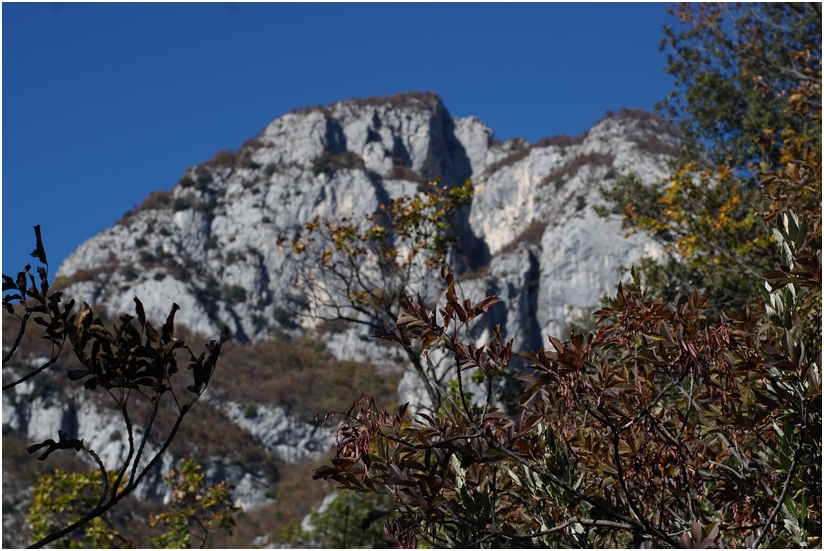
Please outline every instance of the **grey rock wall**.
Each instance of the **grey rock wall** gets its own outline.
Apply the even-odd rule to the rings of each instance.
[[[245,153],[251,161],[228,166],[207,163],[191,170],[171,191],[171,208],[144,210],[84,243],[62,264],[57,274],[73,281],[67,293],[113,315],[131,310],[135,294],[141,298],[150,318],[163,319],[172,300],[182,306],[177,320],[197,331],[214,336],[225,323],[239,340],[266,340],[279,326],[274,317],[277,309],[291,309],[287,291],[295,285],[297,274],[276,244],[278,235],[287,234],[316,216],[326,219],[363,218],[388,199],[417,192],[416,181],[398,178],[397,164],[404,166],[404,178],[441,176],[450,186],[472,177],[476,189],[473,204],[456,221],[465,255],[452,258],[458,271],[473,267],[478,272],[499,264],[495,259],[521,241],[534,245],[531,254],[538,269],[529,308],[521,306],[504,320],[509,335],[530,327],[524,345],[538,346],[533,331],[559,333],[577,313],[592,307],[618,280],[617,268],[655,251],[653,245],[640,234],[625,240],[616,221],[597,218],[590,208],[599,201],[598,184],[609,185],[617,175],[633,172],[648,182],[666,175],[668,154],[678,143],[673,130],[651,114],[629,111],[604,119],[583,136],[572,140],[545,140],[531,145],[521,139],[495,143],[492,130],[477,118],[453,119],[435,95],[413,95],[392,100],[350,100],[277,118],[257,137],[257,145]],[[364,166],[318,172],[318,158],[348,152],[359,155]],[[338,357],[367,357],[362,347],[331,345]],[[489,275],[483,276],[487,292],[508,287],[505,280],[489,283]]]

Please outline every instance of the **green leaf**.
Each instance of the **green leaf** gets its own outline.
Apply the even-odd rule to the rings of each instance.
[[[785,499],[784,503],[791,515],[796,518],[800,516],[798,511],[793,501],[791,496],[788,494]]]
[[[794,241],[794,245],[796,250],[800,250],[803,246],[805,242],[808,230],[808,226],[806,220],[802,220],[800,223],[798,233]]]

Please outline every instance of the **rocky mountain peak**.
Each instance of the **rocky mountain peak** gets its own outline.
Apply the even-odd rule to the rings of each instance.
[[[288,309],[286,294],[296,275],[275,243],[277,236],[317,216],[328,219],[367,216],[389,199],[417,193],[419,183],[437,176],[450,186],[471,177],[476,194],[461,230],[465,248],[480,268],[497,255],[508,254],[521,243],[532,248],[542,274],[554,268],[543,264],[553,251],[540,249],[556,229],[590,217],[595,226],[616,223],[594,217],[589,206],[598,202],[597,186],[631,170],[647,181],[666,174],[666,161],[678,145],[677,133],[655,115],[632,109],[609,115],[582,136],[545,138],[532,144],[520,138],[500,142],[493,139],[493,131],[476,117],[452,118],[436,93],[411,93],[351,100],[293,111],[274,120],[257,136],[233,151],[219,152],[213,159],[189,169],[171,190],[154,193],[116,225],[79,246],[58,270],[58,282],[69,294],[113,315],[130,309],[133,295],[141,296],[149,316],[161,319],[172,300],[181,305],[178,321],[197,331],[215,335],[225,323],[239,340],[263,340],[280,328]],[[570,317],[562,313],[569,303],[532,309],[552,311],[552,319],[533,319],[542,329],[562,328]],[[603,290],[600,286],[574,305],[578,309],[594,304]],[[616,277],[613,264],[598,268],[611,283]],[[635,250],[618,232],[610,230],[619,246]],[[562,295],[551,300],[566,301]]]
[[[432,93],[408,93],[381,97],[340,101],[325,107],[318,106],[301,109],[278,118],[267,126],[258,138],[262,147],[252,157],[254,162],[261,165],[291,163],[301,167],[319,166],[316,162],[324,156],[333,162],[346,162],[335,157],[349,153],[357,156],[364,169],[381,177],[394,178],[427,179],[441,177],[451,182],[464,179],[471,174],[471,168],[454,135],[454,123],[439,97]]]

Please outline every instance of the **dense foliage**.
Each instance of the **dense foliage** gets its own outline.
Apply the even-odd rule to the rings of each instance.
[[[400,546],[724,547],[821,546],[821,275],[820,8],[812,5],[760,5],[743,6],[707,5],[677,8],[685,30],[666,33],[674,53],[668,65],[678,88],[664,106],[684,132],[686,146],[669,181],[647,187],[630,176],[605,192],[630,229],[646,231],[665,245],[668,258],[645,261],[597,313],[594,333],[573,333],[565,343],[550,336],[551,350],[514,352],[498,331],[483,345],[466,342],[464,329],[498,300],[489,296],[475,304],[455,291],[455,277],[446,265],[441,270],[447,293],[438,302],[405,294],[393,328],[378,332],[378,337],[421,352],[425,364],[431,356],[452,358],[458,392],[436,385],[442,407],[410,415],[405,404],[392,414],[364,395],[345,414],[333,460],[314,473],[345,490],[390,495],[396,504],[384,527]],[[513,410],[498,404],[491,383],[510,371],[514,355],[528,359],[532,373],[525,375]],[[489,382],[486,399],[469,399],[464,385],[473,374]]]
[[[58,468],[51,474],[43,474],[38,477],[27,519],[31,525],[33,541],[38,541],[65,526],[75,523],[90,510],[94,509],[97,504],[104,485],[100,472],[79,473]],[[77,530],[56,541],[56,545],[63,548],[97,548],[130,547],[129,543],[111,524],[106,514],[93,519]],[[108,484],[113,484],[115,473],[110,473]]]
[[[716,4],[680,5],[671,11],[681,20],[680,32],[666,27],[662,49],[668,50],[667,72],[674,76],[676,88],[659,107],[681,129],[685,143],[669,179],[645,187],[631,175],[620,178],[615,185],[602,191],[613,207],[600,213],[619,212],[628,231],[645,231],[664,246],[663,258],[643,260],[639,266],[643,282],[655,295],[671,300],[679,293],[686,294],[697,288],[710,299],[709,318],[717,319],[722,305],[738,310],[759,296],[750,281],[768,271],[772,265],[771,233],[762,213],[774,211],[757,174],[784,170],[806,148],[821,149],[821,17],[819,4],[762,3],[738,5]]]
[[[799,117],[791,103],[803,97],[807,112],[821,111],[820,94],[809,93],[820,81],[821,43],[821,5],[816,3],[757,3],[743,4],[713,3],[693,4],[681,3],[668,11],[679,19],[679,31],[667,25],[661,47],[668,54],[666,72],[674,77],[675,88],[659,107],[666,117],[678,123],[686,141],[686,160],[698,161],[707,153],[719,164],[731,167],[745,167],[752,161],[758,166],[762,160],[769,169],[780,163],[783,155],[781,148],[792,135],[820,141],[820,130],[814,118]]]
[[[761,311],[724,312],[716,324],[705,324],[706,299],[696,293],[672,303],[649,298],[636,280],[620,289],[601,312],[597,335],[574,335],[566,344],[552,338],[553,350],[526,355],[536,373],[525,377],[514,416],[495,407],[491,397],[479,405],[466,400],[462,388],[456,399],[445,393],[443,411],[407,417],[405,406],[393,414],[377,409],[367,396],[352,406],[340,431],[335,459],[315,474],[349,490],[390,494],[398,504],[385,529],[406,547],[422,540],[437,546],[624,546],[646,542],[656,546],[735,545],[819,545],[821,526],[821,395],[820,350],[797,316],[820,306],[820,227],[808,241],[791,229],[803,243],[793,255],[784,280],[775,287],[789,290],[797,301]],[[491,380],[507,368],[512,357],[511,342],[503,343],[499,331],[488,344],[477,347],[460,342],[461,329],[495,301],[489,298],[476,305],[455,295],[451,272],[443,270],[449,289],[444,307],[428,309],[420,299],[405,298],[399,334],[385,333],[382,339],[420,341],[425,356],[444,346],[454,358],[461,387],[464,371],[479,370]],[[819,272],[803,275],[793,272],[802,249],[819,260]]]

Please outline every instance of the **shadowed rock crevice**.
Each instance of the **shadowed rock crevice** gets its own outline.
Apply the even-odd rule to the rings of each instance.
[[[522,296],[521,310],[525,315],[525,321],[523,325],[524,335],[524,340],[521,349],[532,352],[537,352],[541,347],[543,338],[541,332],[541,327],[538,321],[537,314],[538,294],[540,283],[540,263],[537,255],[535,254],[534,249],[530,248],[528,254],[529,269],[526,275],[526,292]]]

